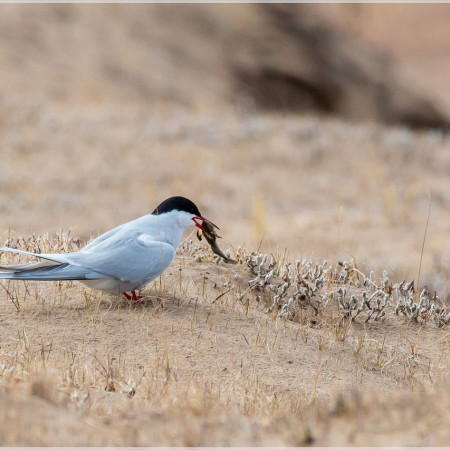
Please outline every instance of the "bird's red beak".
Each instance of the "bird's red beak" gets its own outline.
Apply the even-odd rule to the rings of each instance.
[[[215,228],[219,229],[219,227],[209,220],[204,217],[198,216],[192,218],[192,219],[194,222],[196,227],[200,228],[203,231],[205,231],[203,227],[202,226],[202,221],[207,222],[214,226]]]

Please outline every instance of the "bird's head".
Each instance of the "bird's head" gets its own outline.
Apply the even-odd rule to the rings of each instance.
[[[193,221],[195,226],[204,231],[203,222],[207,222],[214,226],[215,228],[220,229],[215,224],[208,219],[202,216],[197,206],[190,200],[184,197],[178,196],[174,196],[176,197],[171,197],[163,201],[151,214],[160,215],[174,211],[177,211],[181,213],[186,213],[182,215],[187,219],[184,223],[185,227],[186,226],[192,225],[191,219]]]

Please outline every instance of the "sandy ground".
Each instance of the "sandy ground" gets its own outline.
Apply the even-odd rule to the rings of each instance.
[[[187,251],[181,251],[172,268],[146,290],[147,305],[141,306],[96,293],[75,283],[26,283],[12,283],[6,286],[18,303],[17,311],[2,289],[1,318],[1,401],[9,407],[2,408],[0,434],[5,445],[308,445],[445,445],[448,441],[448,394],[449,332],[432,324],[418,325],[394,315],[391,310],[384,322],[357,322],[343,328],[320,318],[303,324],[277,319],[247,286],[251,275],[245,264],[234,266],[217,263],[202,246],[203,263]]]
[[[116,90],[90,67],[100,46],[67,47],[57,38],[67,31],[73,39],[100,42],[108,29],[92,27],[93,36],[70,24],[73,18],[94,21],[102,15],[73,10],[67,17],[59,9],[49,19],[61,18],[36,41],[32,37],[42,23],[30,12],[18,14],[14,5],[3,5],[0,31],[8,45],[0,45],[0,60],[9,68],[0,74],[0,241],[29,246],[61,251],[76,250],[74,242],[58,238],[60,230],[83,242],[117,225],[150,212],[165,197],[182,194],[194,200],[204,215],[222,227],[220,246],[235,254],[241,245],[250,251],[272,252],[278,260],[327,260],[334,266],[339,260],[354,261],[365,275],[373,271],[378,284],[384,269],[393,283],[412,279],[449,302],[450,237],[450,138],[436,131],[423,132],[307,115],[272,115],[226,107],[214,109],[189,108],[184,101],[149,103],[128,91]],[[216,262],[204,246],[194,252],[182,248],[173,266],[145,290],[148,301],[144,307],[103,295],[75,283],[0,283],[0,440],[3,445],[171,445],[397,445],[436,446],[450,443],[449,330],[430,321],[422,325],[388,311],[385,321],[342,322],[335,302],[319,317],[310,314],[296,321],[282,319],[268,307],[267,294],[248,289],[253,275],[245,263],[234,267]],[[118,51],[102,55],[138,67],[138,53]],[[119,26],[114,48],[118,50],[128,34]],[[169,31],[161,27],[152,31],[170,45]],[[82,56],[78,69],[72,72],[71,50]],[[165,86],[164,74],[173,66],[162,66],[158,86]],[[6,254],[0,254],[1,264],[12,262]],[[221,86],[206,86],[201,95]],[[112,23],[119,18],[108,9]],[[73,86],[70,96],[62,86]],[[196,75],[188,72],[182,83]],[[441,73],[436,70],[436,87]],[[127,86],[140,84],[134,79]]]

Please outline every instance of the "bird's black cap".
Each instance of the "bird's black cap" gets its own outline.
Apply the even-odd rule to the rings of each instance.
[[[154,215],[158,215],[166,213],[175,210],[187,212],[199,217],[201,217],[200,211],[196,205],[190,200],[184,197],[180,196],[175,196],[167,199],[162,202],[152,213]]]

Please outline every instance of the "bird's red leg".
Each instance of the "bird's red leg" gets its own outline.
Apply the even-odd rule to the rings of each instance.
[[[131,292],[133,301],[134,301],[140,304],[145,304],[145,301],[142,301],[142,296],[138,296],[135,291],[136,290],[132,290]]]
[[[132,290],[131,293],[131,295],[125,292],[121,293],[126,297],[127,300],[132,300],[136,302],[142,304],[146,304],[144,303],[146,302],[141,300],[142,296],[138,296],[135,291],[136,290]]]
[[[133,300],[140,300],[142,297],[139,295],[137,295],[135,290],[133,289],[131,292],[132,297],[133,295]]]

